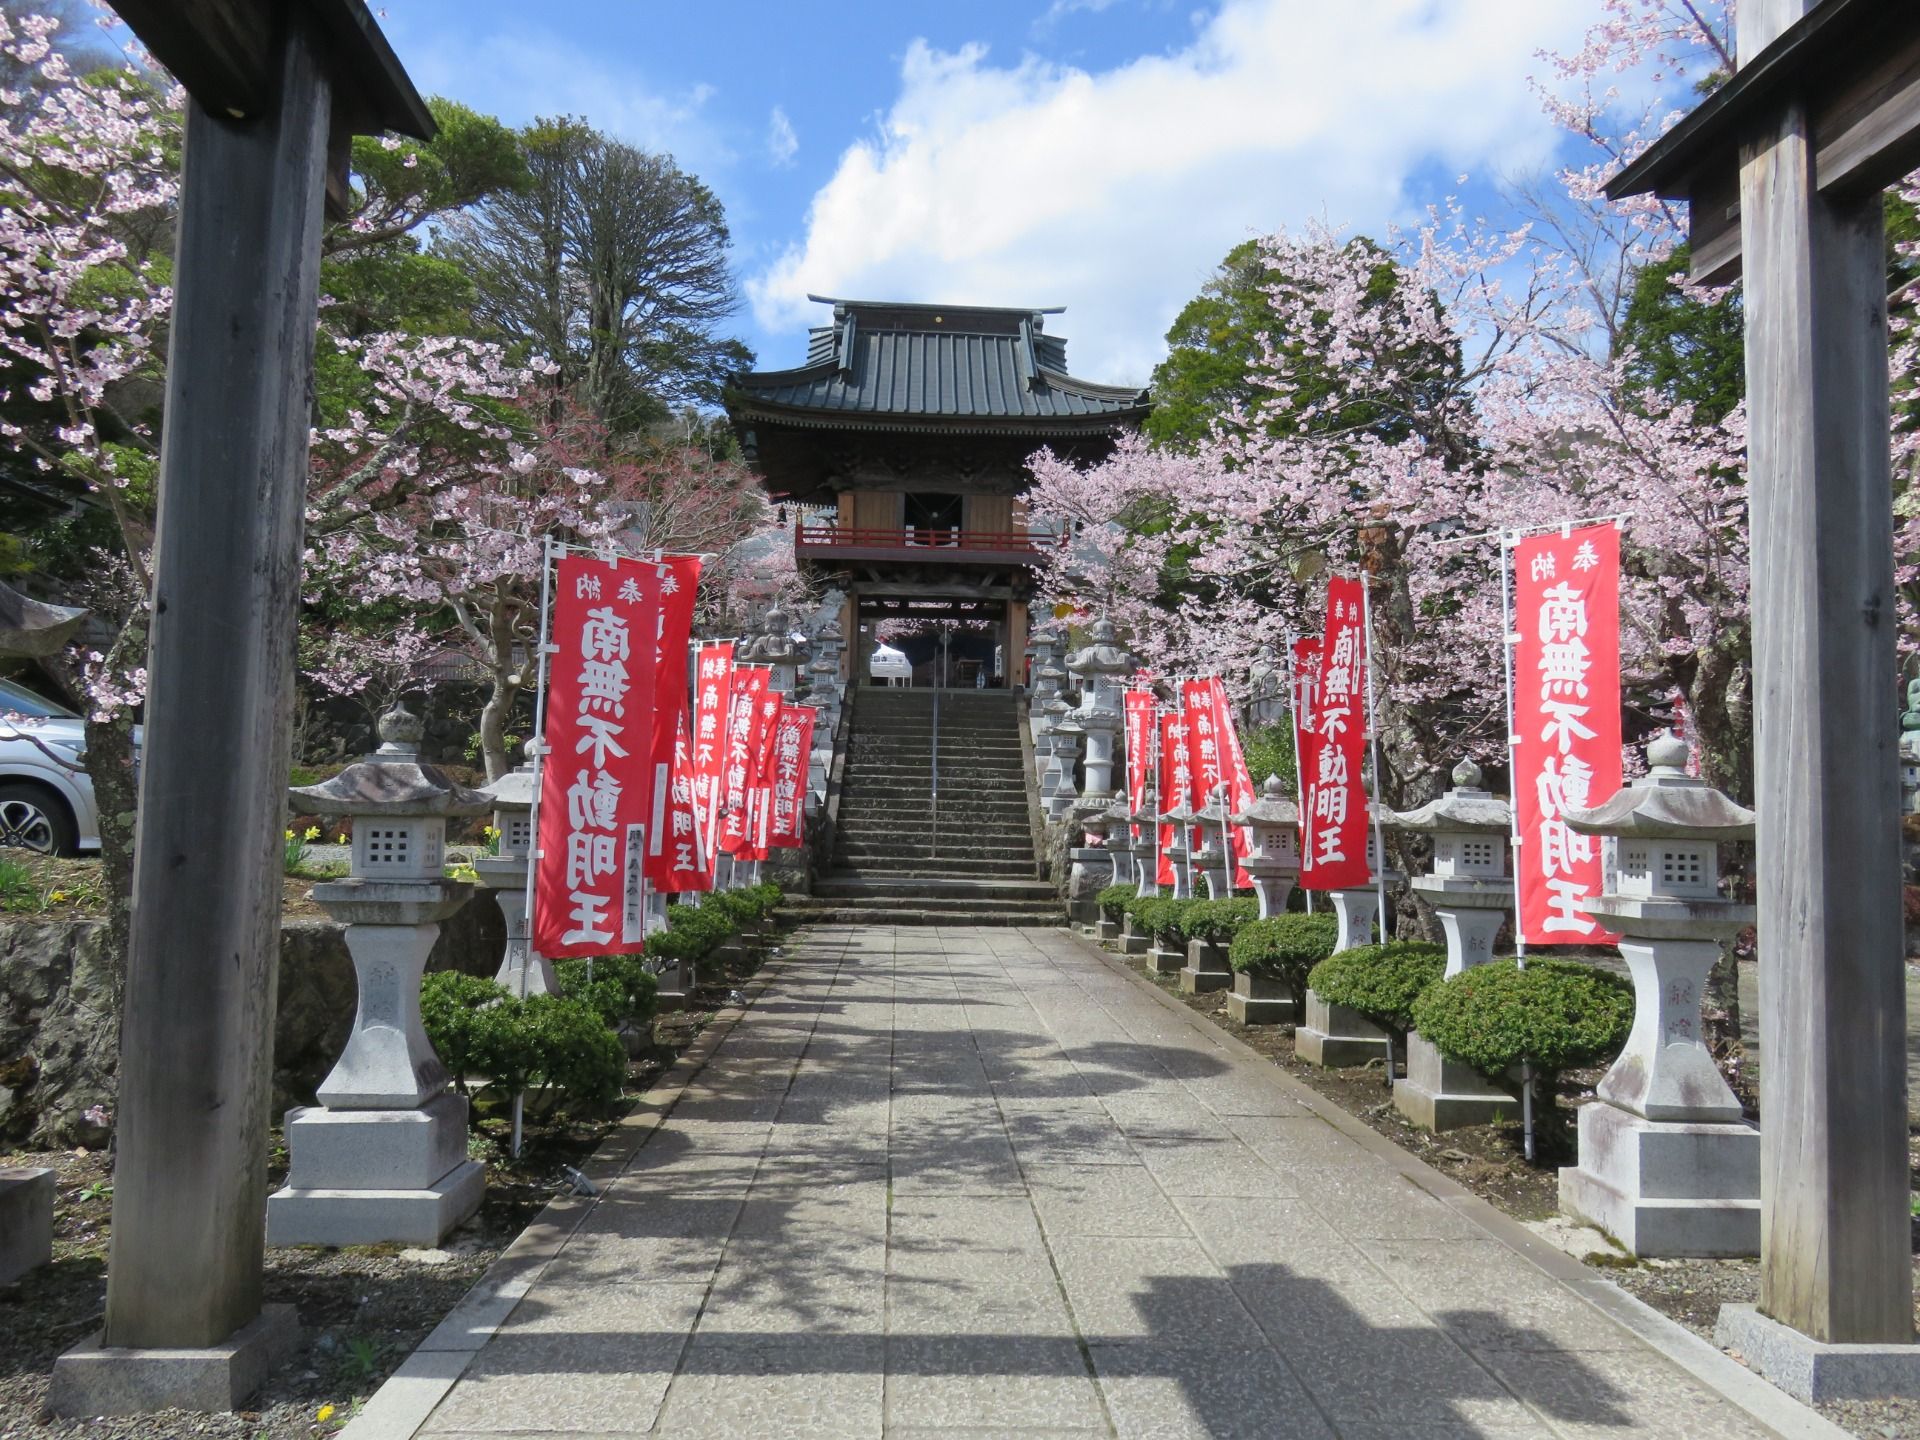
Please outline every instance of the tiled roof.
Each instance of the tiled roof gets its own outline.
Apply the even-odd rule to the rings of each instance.
[[[960,419],[1086,422],[1139,417],[1150,404],[1144,388],[1093,384],[1066,373],[1065,339],[1044,334],[1045,310],[835,301],[833,323],[811,330],[807,363],[798,369],[741,374],[729,385],[729,408],[873,422]]]

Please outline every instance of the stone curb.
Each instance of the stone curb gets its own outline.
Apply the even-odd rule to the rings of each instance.
[[[1444,1175],[1320,1094],[1227,1031],[1213,1025],[1106,949],[1073,931],[1061,931],[1221,1047],[1263,1066],[1290,1098],[1372,1154],[1389,1163],[1406,1180],[1433,1195],[1490,1236],[1520,1254],[1644,1343],[1784,1440],[1852,1440],[1851,1434],[1780,1390],[1689,1329],[1677,1323],[1543,1239],[1452,1178]]]
[[[590,1212],[598,1196],[559,1195],[550,1201],[369,1399],[336,1440],[410,1440],[492,1337]],[[730,1032],[786,968],[786,961],[769,956],[744,988],[742,1004],[722,1007],[654,1085],[641,1094],[580,1171],[603,1194],[656,1132]]]

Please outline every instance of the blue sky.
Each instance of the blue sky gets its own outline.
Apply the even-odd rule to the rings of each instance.
[[[1171,318],[1228,248],[1247,237],[1319,218],[1373,234],[1407,220],[1466,173],[1469,205],[1494,207],[1493,180],[1531,175],[1552,164],[1559,141],[1526,84],[1539,47],[1571,48],[1599,5],[1573,0],[1234,0],[1198,5],[1149,0],[978,0],[962,5],[847,0],[830,6],[743,0],[386,0],[383,25],[420,86],[521,124],[536,115],[572,114],[646,147],[668,151],[715,189],[727,205],[744,296],[736,328],[768,368],[797,363],[818,310],[803,299],[808,290],[875,298],[1069,306],[1054,328],[1072,339],[1072,368],[1093,380],[1145,382]]]

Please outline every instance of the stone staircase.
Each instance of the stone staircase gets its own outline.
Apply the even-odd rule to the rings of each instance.
[[[939,691],[937,821],[932,802],[935,691],[914,689],[862,689],[853,700],[832,869],[815,884],[813,897],[795,899],[804,919],[839,923],[1045,926],[1064,923],[1064,909],[1052,884],[1037,877],[1019,732],[1019,708],[1013,691]]]

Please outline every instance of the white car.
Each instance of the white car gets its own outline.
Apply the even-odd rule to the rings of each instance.
[[[100,846],[96,803],[90,776],[79,767],[84,749],[84,718],[8,680],[0,679],[0,847],[13,846],[46,853],[67,855],[97,852]]]

